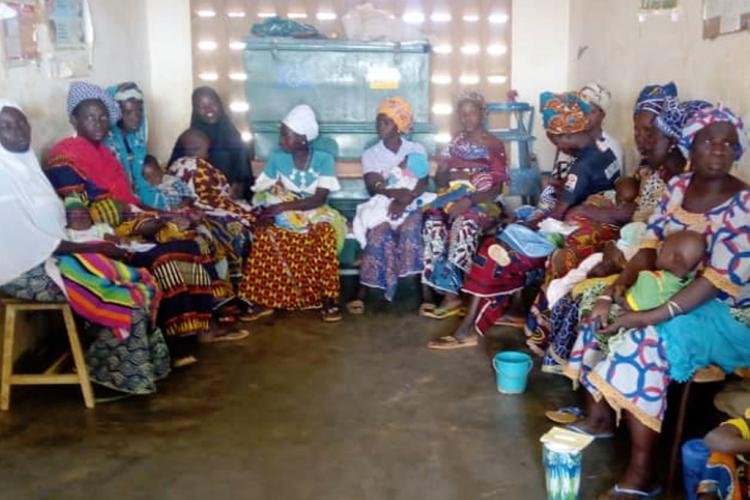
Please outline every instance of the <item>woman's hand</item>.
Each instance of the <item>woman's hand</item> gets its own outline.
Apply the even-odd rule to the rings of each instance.
[[[151,218],[143,221],[139,224],[133,232],[134,236],[139,236],[149,238],[154,236],[165,226],[166,222],[158,218]]]
[[[603,329],[600,333],[607,334],[613,334],[622,329],[644,328],[655,323],[649,311],[641,312],[636,312],[628,311],[626,312],[622,312],[608,327]]]
[[[87,252],[100,254],[115,260],[123,261],[129,258],[129,253],[125,250],[115,245],[114,243],[106,241],[107,242],[101,242],[86,244],[88,248]]]
[[[454,220],[458,217],[462,215],[470,209],[472,205],[472,200],[468,197],[463,197],[451,205],[446,212],[448,214],[450,222]]]
[[[411,191],[404,188],[398,189],[390,189],[387,191],[387,195],[394,200],[399,201],[397,202],[405,207],[409,205],[413,200],[413,196]]]
[[[259,221],[271,221],[275,216],[280,214],[285,211],[283,204],[276,204],[263,209],[258,216]]]
[[[597,323],[603,328],[608,326],[609,322],[609,317],[611,309],[612,303],[610,300],[604,299],[598,299],[595,304],[589,316],[589,323]]]
[[[388,210],[389,216],[393,221],[401,217],[405,210],[406,206],[397,199],[393,199],[389,205]]]

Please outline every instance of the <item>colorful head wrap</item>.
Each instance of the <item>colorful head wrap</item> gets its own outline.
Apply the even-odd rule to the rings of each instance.
[[[595,82],[589,82],[578,91],[579,97],[590,104],[597,106],[606,112],[611,100],[611,92],[605,87]]]
[[[661,112],[657,117],[654,122],[656,128],[669,138],[679,140],[686,122],[698,111],[704,108],[711,107],[711,104],[705,101],[697,100],[680,102],[676,97],[669,96],[665,98],[663,107]]]
[[[472,90],[462,90],[457,97],[456,103],[460,105],[461,103],[465,102],[469,102],[473,103],[481,109],[484,110],[485,106],[485,100],[484,96],[480,93],[476,91]]]
[[[294,107],[281,122],[296,133],[304,136],[308,142],[314,141],[319,136],[319,126],[314,111],[309,105],[303,104]]]
[[[132,82],[124,82],[113,88],[114,91],[109,93],[114,97],[115,101],[120,102],[126,101],[132,99],[140,101],[144,101],[144,97],[143,93],[136,83]]]
[[[676,84],[670,82],[664,85],[646,85],[641,91],[634,107],[634,114],[643,111],[647,111],[657,115],[661,114],[665,99],[670,96],[677,97],[678,91]]]
[[[115,125],[121,118],[121,111],[117,103],[105,90],[98,86],[87,82],[80,81],[71,83],[68,95],[67,102],[67,111],[69,116],[72,116],[74,111],[78,105],[87,100],[99,100],[106,108],[108,112],[110,125]]]
[[[112,227],[118,227],[123,221],[122,213],[123,205],[115,199],[103,199],[93,203],[90,208],[91,217],[93,222],[107,224]]]
[[[588,122],[587,115],[592,111],[589,103],[581,99],[576,91],[570,91],[565,93],[557,94],[550,92],[545,92],[540,95],[540,108],[542,115],[544,127],[548,133],[555,135],[582,132],[588,127]]]
[[[78,194],[70,194],[65,197],[63,201],[64,205],[66,211],[70,211],[80,209],[88,210],[86,205]]]
[[[704,128],[715,123],[730,123],[736,130],[738,137],[737,147],[735,153],[735,161],[740,159],[748,147],[748,136],[742,120],[737,116],[728,108],[718,104],[718,105],[702,109],[693,114],[684,127],[680,141],[679,146],[685,157],[689,157],[689,153],[692,148],[694,139],[698,132]]]
[[[379,106],[377,112],[379,114],[384,114],[394,122],[401,133],[405,133],[409,131],[412,125],[413,113],[412,108],[408,102],[403,98],[398,96],[392,96],[385,99]]]

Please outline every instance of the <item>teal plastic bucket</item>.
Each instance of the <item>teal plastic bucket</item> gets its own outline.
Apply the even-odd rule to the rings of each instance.
[[[528,375],[533,366],[533,360],[529,355],[521,352],[509,351],[497,353],[493,359],[493,366],[496,373],[496,383],[498,392],[505,394],[519,394],[524,392],[527,385]]]

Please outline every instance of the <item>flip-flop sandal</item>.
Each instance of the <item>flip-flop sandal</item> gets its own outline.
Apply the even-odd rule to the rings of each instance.
[[[209,343],[215,343],[237,341],[247,338],[250,334],[249,330],[244,329],[233,331],[225,334],[213,336]]]
[[[246,322],[256,321],[257,320],[264,317],[269,316],[274,314],[274,309],[270,308],[262,308],[252,312],[248,312],[239,316],[239,321]]]
[[[478,339],[475,335],[463,340],[456,339],[453,335],[447,335],[428,342],[428,348],[438,350],[450,350],[468,347],[478,346]]]
[[[185,356],[173,359],[172,364],[172,368],[181,368],[189,366],[197,363],[198,361],[195,356],[189,355],[190,356]]]
[[[520,318],[508,316],[503,316],[496,320],[494,324],[496,326],[501,326],[521,328],[525,327],[526,321],[524,318]]]
[[[426,317],[439,320],[448,318],[454,316],[460,316],[463,309],[465,313],[463,306],[458,306],[450,309],[447,309],[440,307],[435,308],[433,311],[425,311],[422,315]]]
[[[227,325],[236,323],[238,320],[238,316],[235,314],[222,314],[217,317],[217,322],[221,325]]]
[[[575,406],[568,406],[552,411],[548,411],[544,414],[548,419],[556,423],[566,425],[573,424],[581,419],[585,416],[583,411],[579,408]]]
[[[564,426],[565,429],[581,434],[592,437],[596,440],[608,439],[614,437],[614,433],[607,433],[593,434],[589,432],[574,424],[569,424]]]
[[[363,301],[359,299],[347,302],[346,307],[349,313],[355,315],[359,315],[364,314],[365,310],[365,305]]]
[[[327,308],[323,308],[321,312],[322,319],[324,322],[331,323],[340,322],[343,318],[341,314],[340,310],[338,306],[332,306]]]
[[[435,309],[437,307],[434,303],[426,302],[421,304],[419,310],[419,314],[422,316],[427,316],[427,313],[432,313]]]
[[[640,490],[628,488],[622,488],[616,485],[614,487],[598,497],[598,500],[636,500],[653,499],[657,497],[662,491],[661,487],[657,486],[652,490],[648,492]]]

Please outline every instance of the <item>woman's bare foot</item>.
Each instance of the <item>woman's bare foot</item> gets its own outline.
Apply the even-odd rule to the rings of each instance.
[[[463,304],[460,296],[453,294],[446,294],[443,299],[440,305],[440,309],[445,310],[451,310],[456,308],[460,308]]]

